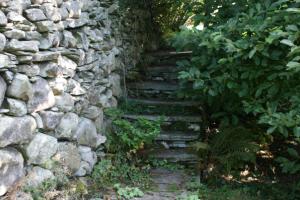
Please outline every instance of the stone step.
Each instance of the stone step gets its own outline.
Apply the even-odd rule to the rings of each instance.
[[[198,139],[199,135],[199,133],[195,132],[191,132],[173,131],[162,131],[159,136],[154,140],[159,141],[177,141],[188,142],[193,141]]]
[[[164,116],[163,118],[163,122],[182,122],[197,123],[202,122],[201,116]],[[133,120],[135,120],[139,118],[143,118],[147,119],[151,121],[156,121],[161,119],[163,117],[159,115],[129,115],[127,114],[122,117]]]
[[[175,91],[179,89],[179,88],[178,84],[171,83],[163,81],[148,81],[144,82],[128,83],[127,86],[129,89],[142,90],[147,90],[164,91]]]
[[[178,101],[174,100],[172,101],[156,99],[142,99],[134,98],[130,98],[129,97],[128,102],[138,104],[143,104],[151,106],[174,106],[191,107],[195,107],[200,106],[200,103],[195,101],[184,101],[186,100]]]
[[[198,160],[198,156],[194,153],[191,152],[186,149],[154,149],[150,155],[152,157],[156,159],[165,160],[166,160],[170,162],[191,163],[193,163],[197,161]]]
[[[192,55],[192,51],[184,51],[180,52],[174,51],[158,51],[154,52],[151,52],[147,54],[146,52],[146,55],[157,57],[185,57],[190,56]]]

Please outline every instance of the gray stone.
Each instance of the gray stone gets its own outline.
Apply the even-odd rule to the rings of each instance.
[[[32,91],[33,89],[33,94],[31,98],[30,97],[27,106],[29,113],[45,110],[55,105],[55,98],[53,93],[46,80],[42,78],[40,78],[33,84]]]
[[[38,65],[32,64],[30,65],[18,65],[17,70],[19,73],[23,73],[28,76],[30,77],[39,75],[40,73],[40,69]],[[31,58],[30,60],[32,60]]]
[[[105,142],[106,140],[107,139],[102,136],[97,134],[97,131],[95,126],[93,122],[90,120],[86,118],[81,118],[77,128],[75,132],[74,136],[79,144],[91,147],[96,148],[101,144]]]
[[[31,63],[33,57],[30,55],[26,55],[22,56],[18,56],[18,60],[19,64],[27,64]]]
[[[69,13],[69,17],[72,18],[79,18],[81,14],[81,10],[79,2],[77,1],[72,0],[72,1],[67,2],[64,4],[66,7]]]
[[[29,9],[25,11],[26,16],[29,20],[33,22],[46,20],[47,18],[41,9],[33,8],[31,9]]]
[[[114,96],[119,97],[120,97],[122,93],[121,84],[121,80],[120,75],[116,74],[111,74],[109,77],[109,81],[112,86],[112,92]]]
[[[49,3],[47,3],[42,5],[42,8],[48,19],[52,21],[57,22],[61,20],[61,15],[58,8],[53,6],[53,4]]]
[[[81,112],[82,116],[83,116],[89,119],[95,120],[93,119],[95,119],[99,116],[102,116],[103,119],[103,110],[98,107],[94,106],[90,106],[87,108],[83,109],[82,114]]]
[[[74,106],[74,101],[71,95],[67,93],[62,93],[64,94],[55,97],[56,104],[54,105],[60,110],[65,112],[69,112],[73,110]]]
[[[7,71],[9,70],[5,71],[2,75],[2,76],[6,83],[11,83],[14,77],[14,73],[11,71]]]
[[[35,54],[34,53],[33,60],[31,61],[36,62],[41,62],[50,61],[57,60],[60,54],[57,52],[46,51],[42,52],[39,52]]]
[[[22,191],[17,191],[15,197],[15,199],[13,200],[34,200],[31,195]]]
[[[90,147],[83,146],[79,146],[79,148],[78,149],[81,156],[81,160],[82,160],[88,163],[90,167],[90,169],[93,169],[94,166],[97,162],[97,156],[95,152],[94,153]]]
[[[50,170],[44,169],[40,167],[34,167],[28,174],[26,177],[26,186],[33,187],[37,187],[47,180],[54,179],[55,179],[55,177],[53,173]]]
[[[55,96],[56,95],[60,95],[66,91],[67,90],[67,86],[68,82],[65,78],[59,77],[55,78],[49,80],[49,84]]]
[[[26,34],[25,39],[28,40],[35,40],[40,41],[42,38],[43,37],[39,32],[35,31],[30,31],[26,32]]]
[[[0,26],[6,26],[8,21],[7,20],[6,16],[0,9]]]
[[[22,156],[18,151],[13,148],[3,148],[5,149],[0,149],[0,156],[1,160],[0,165],[0,196],[2,196],[18,181],[24,176],[23,166],[24,164],[24,160]]]
[[[20,41],[13,39],[7,44],[6,49],[9,51],[17,51],[34,52],[38,52],[39,50],[39,44],[41,44],[37,41]]]
[[[101,131],[105,130],[104,123],[104,119],[103,112],[96,118],[95,123],[95,125],[98,133],[99,132],[103,132]]]
[[[51,32],[56,30],[56,27],[53,21],[39,21],[41,22],[37,22],[35,23],[37,27],[37,30],[42,33],[47,32]]]
[[[36,124],[35,119],[29,116],[19,117],[15,117],[3,116],[1,117],[0,118],[0,147],[5,147],[12,144],[22,144],[28,142],[33,136],[33,134],[36,128]]]
[[[89,23],[89,17],[88,13],[82,13],[81,17],[78,19],[68,19],[65,21],[64,22],[65,27],[68,28],[74,29],[75,28],[79,28],[83,26],[84,26]]]
[[[49,130],[55,130],[55,129],[60,122],[60,121],[64,114],[61,112],[44,111],[43,110],[40,114],[42,118],[44,127],[44,129]]]
[[[77,64],[75,62],[64,56],[60,56],[58,59],[58,64],[62,69],[62,71],[66,78],[67,77],[73,77],[75,75],[75,71],[77,67]]]
[[[6,43],[6,38],[1,32],[0,35],[0,51],[3,51],[5,47]]]
[[[25,115],[27,114],[27,110],[26,103],[20,100],[13,99],[9,98],[7,98],[7,100],[9,112],[8,114],[14,116],[20,117]]]
[[[86,90],[82,87],[81,87],[80,83],[73,79],[70,79],[68,82],[68,88],[67,90],[71,95],[78,96],[86,94]]]
[[[0,75],[0,108],[1,106],[5,96],[5,94],[7,87],[6,83]]]
[[[20,39],[24,39],[26,34],[25,33],[24,31],[16,29],[14,29],[4,32],[4,34],[7,38],[14,39],[18,39],[16,40]]]
[[[50,160],[52,156],[56,153],[58,148],[58,144],[57,139],[51,136],[40,133],[38,133],[33,139],[30,143],[26,149],[26,153],[28,157],[28,163],[37,164],[43,164]]]
[[[23,100],[27,100],[32,97],[33,91],[32,86],[27,76],[22,74],[16,74],[12,82],[9,86],[7,90],[7,94],[10,98],[11,97]]]
[[[86,162],[85,161],[81,161],[80,163],[80,167],[79,168],[75,174],[75,176],[79,177],[83,177],[90,173],[92,169],[90,169],[90,165]]]
[[[73,138],[73,133],[75,132],[79,122],[79,118],[77,114],[73,113],[66,113],[62,118],[55,132],[56,137],[61,138],[66,138],[72,140]]]
[[[38,113],[31,113],[31,116],[34,117],[34,118],[36,122],[38,130],[39,129],[44,129],[43,121],[41,117]]]
[[[12,11],[11,13],[10,11],[7,15],[7,17],[8,21],[13,22],[20,22],[22,23],[26,21],[26,19],[20,14],[16,12]]]
[[[52,62],[47,62],[39,64],[40,72],[40,74],[39,75],[43,77],[48,77],[52,78],[56,77],[60,75],[62,75],[62,69],[56,64],[58,63]]]
[[[74,144],[66,142],[61,142],[63,143],[59,143],[59,145],[58,150],[56,154],[53,158],[53,160],[57,161],[63,166],[66,171],[73,174],[77,172],[80,167],[81,158],[77,148]]]
[[[4,54],[0,54],[0,69],[3,68],[9,67],[10,61],[10,60],[9,56],[8,56]]]
[[[75,37],[73,36],[72,32],[68,31],[64,31],[63,34],[63,46],[67,48],[67,47],[72,48],[76,47],[77,41]]]

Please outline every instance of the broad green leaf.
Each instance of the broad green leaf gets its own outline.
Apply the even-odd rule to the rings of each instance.
[[[295,69],[295,68],[299,68],[300,70],[300,63],[298,62],[290,61],[292,62],[290,62],[287,64],[288,70]]]
[[[291,47],[295,46],[293,42],[292,41],[287,39],[284,39],[279,42],[282,44],[284,44]]]

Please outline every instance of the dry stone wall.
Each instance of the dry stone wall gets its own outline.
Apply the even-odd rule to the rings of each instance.
[[[84,176],[90,174],[97,159],[96,149],[102,149],[102,144],[106,142],[103,114],[103,108],[116,106],[118,97],[122,94],[120,73],[125,65],[136,63],[135,59],[142,50],[136,41],[143,41],[147,38],[140,32],[135,36],[137,27],[133,26],[138,18],[129,13],[125,14],[119,13],[117,2],[106,0],[0,0],[0,196],[2,196],[20,180],[24,180],[28,186],[36,186],[46,179],[53,177],[57,165],[72,176]],[[123,20],[127,14],[130,18]]]

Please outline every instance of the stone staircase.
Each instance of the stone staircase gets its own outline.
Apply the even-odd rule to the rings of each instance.
[[[197,155],[190,149],[190,144],[198,139],[200,135],[201,113],[200,103],[179,98],[177,94],[178,89],[180,88],[177,76],[179,69],[176,64],[177,61],[188,58],[191,54],[191,52],[158,51],[154,53],[147,54],[147,59],[150,63],[148,67],[142,69],[138,72],[142,77],[140,81],[127,81],[128,95],[127,101],[132,104],[142,108],[140,113],[127,113],[124,117],[130,120],[135,120],[139,117],[143,117],[150,120],[157,120],[163,115],[162,131],[155,141],[155,145],[148,147],[147,151],[148,155],[157,159],[167,160],[171,162],[186,163],[193,163],[197,161]]]

